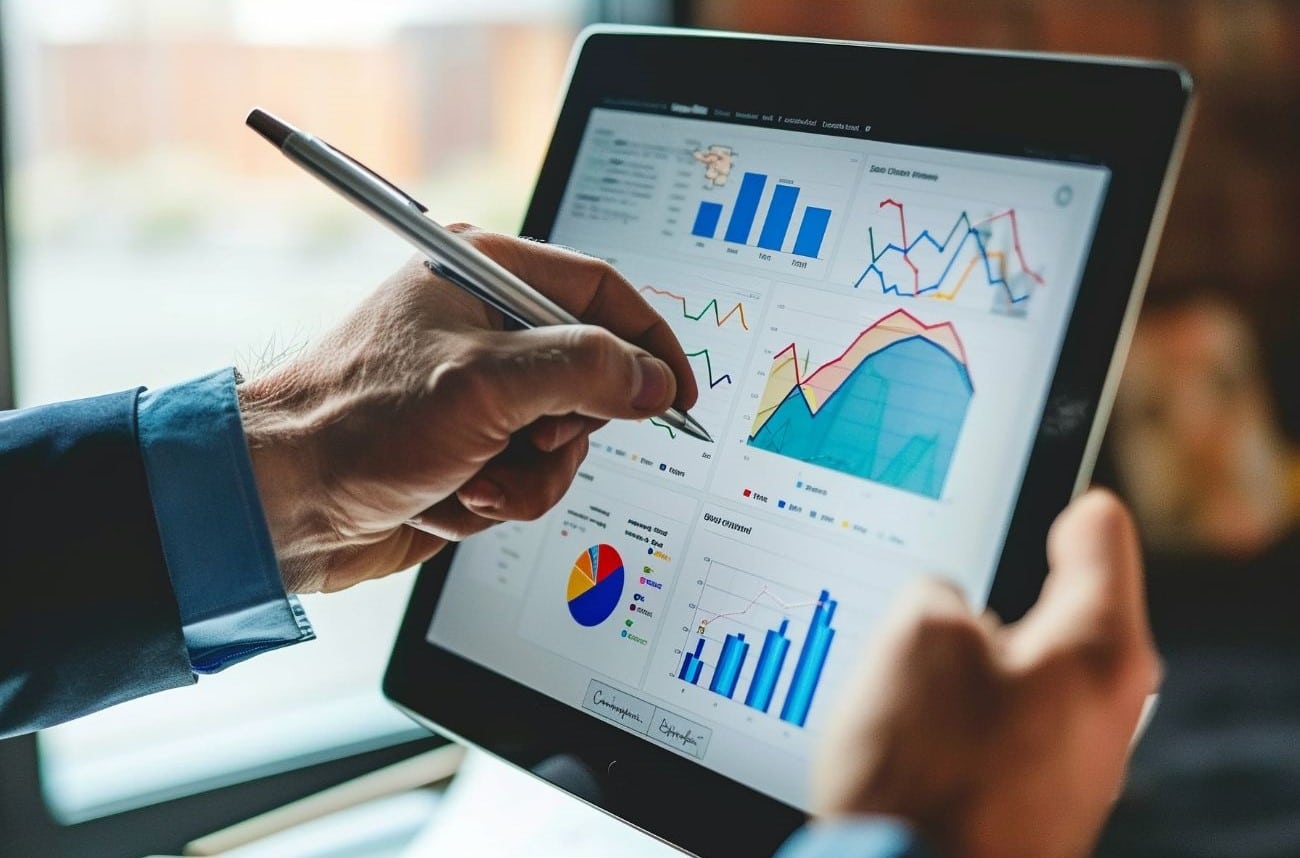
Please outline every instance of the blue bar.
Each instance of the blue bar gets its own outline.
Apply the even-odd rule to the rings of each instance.
[[[732,214],[727,227],[724,238],[729,242],[743,244],[747,243],[756,216],[760,198],[767,180],[767,175],[747,172],[743,176]]]
[[[691,668],[695,659],[694,655],[687,653],[684,658],[678,676],[679,679],[687,680]]]
[[[707,238],[714,238],[723,208],[720,203],[704,201],[700,204],[692,230],[692,235]]]
[[[793,254],[813,258],[817,258],[832,212],[828,209],[810,207],[806,207],[800,226],[793,249]]]
[[[710,684],[710,690],[728,698],[733,696],[740,672],[750,645],[745,642],[743,634],[729,635],[725,639],[722,653]]]
[[[703,663],[700,659],[695,659],[692,664],[690,671],[685,680],[692,684],[697,684],[699,679]]]
[[[702,654],[706,641],[702,636],[698,641],[693,654],[688,652],[685,656],[677,678],[693,683],[698,678],[699,670],[699,664],[702,658]],[[690,678],[693,671],[696,678]]]
[[[777,251],[781,250],[791,221],[799,191],[797,186],[778,184],[775,189],[757,244],[761,248]]]
[[[789,622],[787,618],[782,622],[779,631],[768,630],[758,661],[755,674],[745,700],[746,705],[766,713],[770,705],[775,685],[791,643],[785,636]]]
[[[804,725],[835,631],[829,627],[837,603],[829,599],[829,591],[822,591],[819,605],[815,611],[809,631],[797,663],[794,676],[780,715],[781,719],[800,727]]]

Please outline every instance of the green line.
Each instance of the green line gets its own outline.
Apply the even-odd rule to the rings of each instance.
[[[704,348],[694,352],[686,353],[687,357],[696,357],[703,356],[705,360],[711,389],[715,387],[724,380],[729,383],[733,383],[729,374],[724,374],[715,380],[711,364],[710,354],[708,348]]]
[[[650,418],[650,422],[652,425],[667,431],[671,438],[676,438],[676,432],[672,427],[654,418]]]

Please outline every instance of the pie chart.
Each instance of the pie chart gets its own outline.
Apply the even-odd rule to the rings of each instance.
[[[597,626],[607,620],[621,602],[624,584],[624,571],[623,560],[612,545],[600,544],[589,548],[577,558],[572,567],[569,578],[567,592],[568,609],[574,620],[582,626],[589,627]]]

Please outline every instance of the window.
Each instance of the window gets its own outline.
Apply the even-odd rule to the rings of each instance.
[[[313,341],[410,254],[406,245],[283,160],[242,124],[248,109],[259,105],[339,145],[412,190],[441,222],[467,220],[505,231],[517,229],[546,142],[567,56],[587,8],[583,0],[349,3],[344,0],[14,0],[5,8],[9,227],[15,388],[21,406],[133,387],[165,385],[234,363],[246,372]],[[408,574],[360,586],[347,593],[304,600],[320,639],[260,657],[186,689],[145,697],[40,735],[41,771],[47,802],[60,821],[76,821],[409,737],[416,729],[380,697],[379,681],[412,579]]]

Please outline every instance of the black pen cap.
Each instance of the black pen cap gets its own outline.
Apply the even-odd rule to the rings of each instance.
[[[278,148],[282,147],[290,135],[298,131],[294,127],[283,122],[273,115],[259,108],[255,108],[247,115],[246,124]]]

